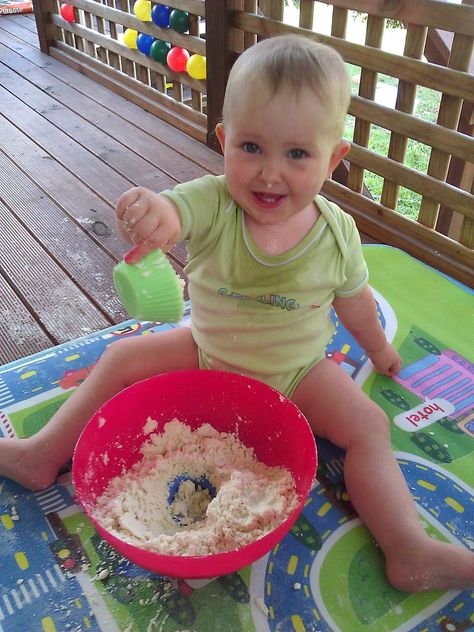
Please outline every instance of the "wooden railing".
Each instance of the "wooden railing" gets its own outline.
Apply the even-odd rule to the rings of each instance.
[[[34,8],[42,50],[76,68],[200,140],[205,141],[207,132],[206,105],[206,81],[194,79],[185,72],[173,72],[166,64],[160,63],[149,56],[127,46],[123,41],[123,35],[127,28],[183,48],[191,54],[206,55],[206,42],[200,35],[202,20],[205,15],[205,0],[176,0],[166,5],[189,13],[189,29],[187,33],[182,33],[170,28],[162,28],[149,21],[145,22],[138,19],[133,12],[134,0],[68,0],[68,4],[74,7],[75,21],[70,23],[60,16],[60,0],[34,0]]]
[[[474,285],[474,151],[473,126],[474,82],[472,59],[474,36],[474,8],[472,0],[457,4],[435,0],[391,0],[335,0],[323,3],[312,0],[300,0],[297,25],[284,22],[285,0],[172,0],[167,5],[190,13],[189,33],[183,34],[138,20],[133,14],[130,0],[69,0],[76,13],[76,22],[70,23],[60,18],[58,0],[35,0],[35,11],[42,49],[74,66],[211,146],[216,146],[213,130],[220,117],[226,80],[231,66],[238,54],[258,39],[288,32],[297,32],[331,45],[340,52],[347,63],[360,68],[360,79],[348,112],[353,122],[352,147],[344,164],[324,186],[323,193],[354,215],[360,230],[376,239],[402,248],[428,263],[470,285]],[[178,73],[121,43],[121,34],[128,27],[207,57],[208,80],[193,80],[187,73]],[[430,89],[438,94],[437,119],[425,121],[415,111],[418,87]],[[387,20],[399,20],[406,34],[404,50],[399,54],[382,47]],[[391,108],[376,101],[376,92],[381,74],[397,81],[395,106]],[[429,151],[427,169],[418,169],[407,164],[407,146],[415,141]],[[366,26],[364,44],[349,41],[346,34],[352,10]],[[396,211],[402,189],[416,193],[411,219]],[[373,149],[371,139],[376,128],[385,130],[391,137],[386,154]],[[333,5],[329,33],[318,29],[318,11],[327,4]],[[367,183],[367,174],[375,174],[382,182],[379,195],[374,195]],[[437,46],[441,40],[445,53]]]

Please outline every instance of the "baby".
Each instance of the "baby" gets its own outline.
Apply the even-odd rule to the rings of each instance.
[[[388,418],[337,364],[325,358],[324,350],[333,333],[330,310],[333,306],[340,321],[360,343],[376,370],[391,377],[401,370],[401,358],[388,342],[379,322],[354,219],[320,195],[321,186],[351,147],[341,138],[350,97],[350,83],[342,58],[331,48],[299,36],[280,36],[258,43],[241,54],[231,72],[226,91],[222,121],[215,129],[225,157],[225,176],[207,176],[158,194],[144,188],[134,188],[121,195],[116,210],[118,229],[123,238],[135,246],[126,259],[135,263],[155,247],[167,251],[180,240],[187,240],[189,257],[186,269],[192,306],[192,327],[175,329],[150,336],[129,338],[111,345],[88,377],[40,432],[26,440],[0,440],[0,473],[36,490],[52,484],[59,468],[70,458],[77,439],[88,418],[108,399],[127,386],[155,374],[183,369],[211,368],[239,372],[264,381],[291,398],[306,416],[316,434],[345,449],[345,478],[351,501],[385,555],[387,577],[395,587],[410,592],[436,589],[465,588],[474,584],[474,554],[465,548],[433,539],[426,534],[391,448]]]

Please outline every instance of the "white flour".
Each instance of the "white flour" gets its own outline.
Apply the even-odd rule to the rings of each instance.
[[[254,541],[270,532],[285,520],[298,503],[294,480],[287,469],[268,466],[256,460],[253,449],[245,446],[233,434],[220,433],[207,423],[193,432],[187,425],[175,419],[165,425],[163,434],[152,433],[142,449],[143,459],[130,470],[112,480],[103,495],[99,497],[93,514],[95,519],[114,535],[136,546],[167,555],[192,555],[203,556],[232,550]],[[183,474],[185,480],[179,485],[171,503],[168,502],[170,493],[169,483]],[[191,479],[200,480],[204,476],[217,493],[213,499],[208,489],[196,486]],[[144,432],[153,432],[157,423],[149,419]]]

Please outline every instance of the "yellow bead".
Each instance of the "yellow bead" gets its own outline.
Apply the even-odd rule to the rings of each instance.
[[[140,20],[146,22],[152,21],[151,14],[151,0],[136,0],[133,9],[135,16]]]
[[[137,49],[137,39],[138,33],[135,29],[128,28],[124,31],[123,36],[123,41],[125,45],[132,49]]]
[[[186,69],[188,73],[192,78],[196,79],[201,80],[206,78],[206,57],[197,54],[193,54],[187,62]]]

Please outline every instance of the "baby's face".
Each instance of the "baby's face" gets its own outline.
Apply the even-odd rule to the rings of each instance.
[[[223,125],[218,127],[216,131],[224,151],[226,180],[231,194],[244,211],[257,223],[271,225],[286,221],[292,216],[313,207],[314,197],[319,193],[324,181],[340,160],[338,149],[341,144],[336,141],[332,132],[329,114],[313,91],[303,89],[297,97],[286,89],[271,97],[261,89],[251,90],[247,88],[246,93],[237,96],[231,104]]]

